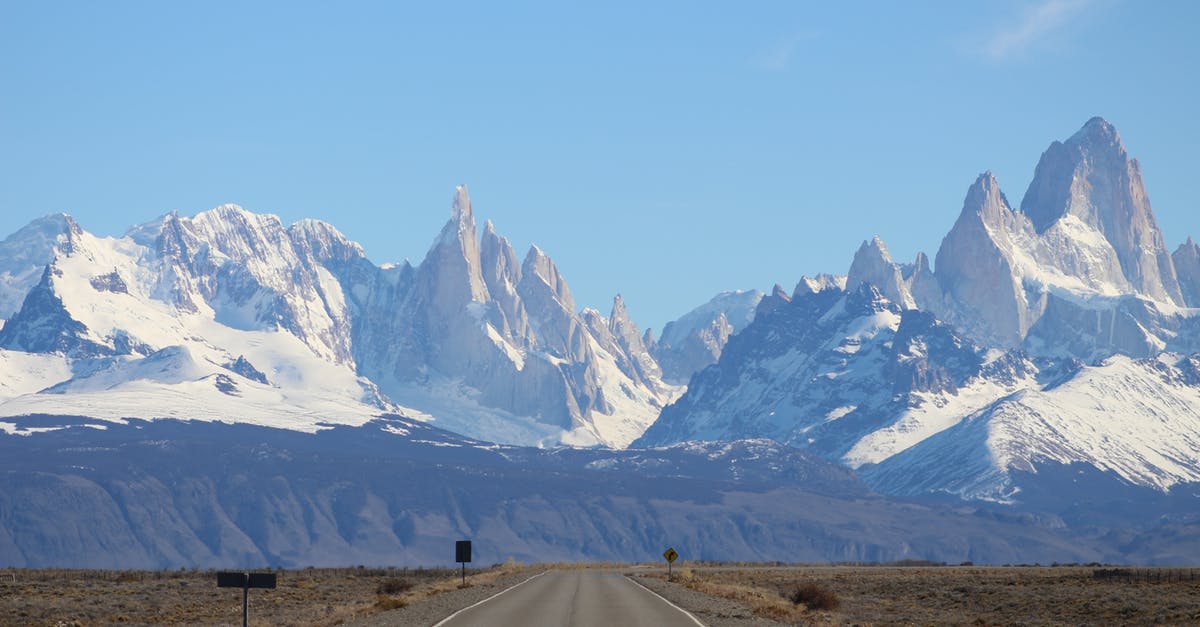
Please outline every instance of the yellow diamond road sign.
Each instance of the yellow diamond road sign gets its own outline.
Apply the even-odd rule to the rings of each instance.
[[[669,562],[672,563],[678,558],[678,554],[674,548],[668,548],[663,554],[664,558]]]

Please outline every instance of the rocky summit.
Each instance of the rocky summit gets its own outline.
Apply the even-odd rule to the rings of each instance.
[[[844,287],[810,279],[802,280],[794,295],[764,298],[752,324],[730,339],[716,364],[693,377],[686,393],[664,412],[634,446],[686,441],[767,437],[813,451],[852,468],[875,489],[892,495],[953,497],[964,500],[1086,509],[1120,488],[1146,495],[1167,495],[1200,481],[1200,380],[1192,375],[1200,347],[1200,310],[1192,309],[1199,254],[1191,239],[1170,255],[1150,207],[1137,161],[1129,157],[1114,127],[1097,117],[1064,142],[1054,142],[1043,155],[1019,209],[1012,207],[992,173],[983,173],[968,189],[961,213],[940,246],[933,269],[923,253],[911,264],[896,263],[879,237],[864,242],[852,259]],[[1043,499],[1059,488],[1065,474],[1078,473],[1078,483],[1049,506]]]

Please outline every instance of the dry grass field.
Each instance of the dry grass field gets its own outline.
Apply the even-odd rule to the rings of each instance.
[[[1200,624],[1200,580],[1152,583],[1094,579],[1092,567],[951,567],[827,566],[792,567],[699,565],[683,563],[675,567],[676,582],[709,595],[734,599],[764,617],[791,624],[969,624],[974,625],[1041,624],[1083,625]],[[241,590],[216,587],[214,571],[99,571],[0,569],[0,625],[190,624],[197,625],[237,625],[241,618]],[[442,569],[398,569],[348,568],[278,571],[278,589],[250,591],[250,623],[257,625],[334,625],[422,601],[459,586],[458,571]],[[624,564],[557,564],[523,567],[511,564],[486,570],[468,571],[468,585],[481,585],[518,570],[591,567],[619,570],[633,574],[666,577],[655,569]]]
[[[872,566],[750,567],[685,566],[676,569],[677,582],[704,593],[737,599],[763,617],[798,624],[954,624],[991,625],[1026,624],[1103,625],[1160,624],[1200,624],[1200,572],[1196,581],[1145,583],[1094,579],[1094,568],[1070,567],[894,567]],[[808,587],[809,597],[819,599],[814,604],[830,604],[831,600],[811,593],[822,590],[831,594],[833,607],[822,609],[797,605],[790,599],[800,587]]]
[[[184,624],[201,625],[241,625],[242,591],[234,588],[217,588],[215,571],[103,571],[0,569],[0,625]],[[459,586],[459,571],[451,569],[406,569],[342,568],[277,571],[277,589],[250,590],[250,623],[256,625],[334,625],[411,603]],[[480,571],[468,570],[467,585],[479,585],[517,568],[510,566]]]

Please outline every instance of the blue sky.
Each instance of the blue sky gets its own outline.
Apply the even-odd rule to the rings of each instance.
[[[454,184],[468,183],[479,219],[491,218],[520,251],[536,242],[559,263],[580,303],[607,312],[613,294],[621,291],[636,322],[657,327],[724,289],[793,285],[802,274],[845,271],[859,242],[879,233],[899,260],[936,250],[977,173],[991,169],[1014,204],[1022,197],[1041,151],[1097,114],[1113,122],[1142,164],[1151,200],[1171,248],[1200,229],[1194,181],[1200,162],[1198,3],[1055,0],[1012,2],[803,3],[799,2],[425,3],[1,2],[0,19],[0,233],[8,234],[38,215],[65,210],[93,233],[114,234],[172,209],[188,215],[228,201],[289,221],[308,216],[327,220],[361,243],[375,262],[422,258],[448,213]]]

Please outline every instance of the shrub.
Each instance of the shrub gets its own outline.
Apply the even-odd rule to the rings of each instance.
[[[377,594],[381,595],[400,594],[410,590],[415,586],[412,582],[406,579],[398,578],[388,578],[379,583],[377,587]]]
[[[797,587],[788,598],[796,605],[803,605],[809,610],[833,610],[840,606],[840,601],[834,592],[815,583],[806,583]]]
[[[383,595],[379,595],[374,606],[381,611],[386,611],[403,608],[407,606],[408,602],[401,598],[394,597]]]

